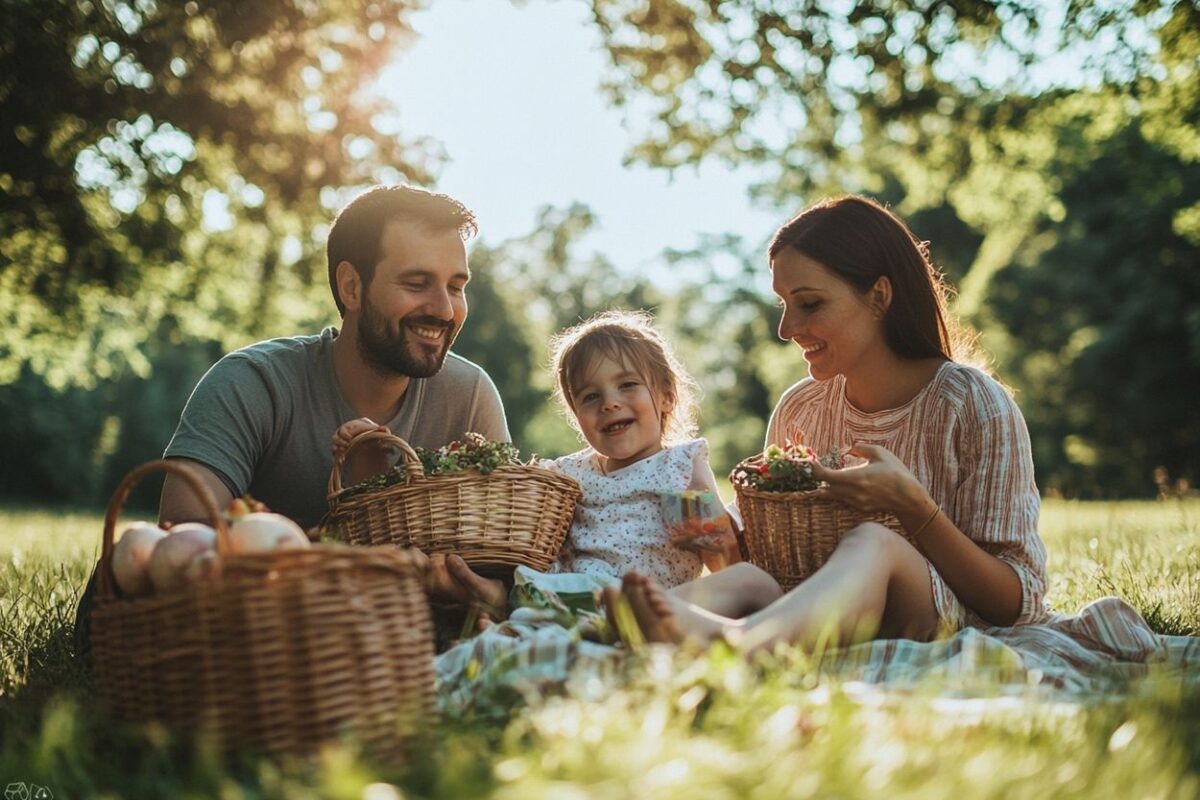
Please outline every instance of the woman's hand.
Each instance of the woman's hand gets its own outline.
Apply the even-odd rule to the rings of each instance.
[[[813,467],[813,475],[829,485],[819,491],[823,496],[837,500],[863,512],[889,512],[901,517],[917,514],[931,502],[926,491],[903,463],[887,449],[874,445],[854,445],[847,454],[865,459],[867,463],[842,469],[831,469],[815,463]]]

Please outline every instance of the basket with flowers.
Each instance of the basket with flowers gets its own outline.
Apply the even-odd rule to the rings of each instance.
[[[464,439],[436,449],[413,448],[401,438],[382,431],[368,431],[357,436],[334,462],[328,488],[329,511],[320,524],[324,532],[351,544],[394,544],[402,548],[415,547],[428,554],[458,554],[478,573],[501,575],[522,564],[545,572],[556,560],[582,493],[577,482],[565,475],[519,461],[519,451],[510,443],[490,441],[478,434],[468,433]],[[387,472],[343,489],[341,475],[348,453],[369,442],[383,442],[399,449],[402,461]]]
[[[730,473],[744,527],[745,551],[749,561],[772,575],[785,591],[799,584],[823,565],[846,532],[862,522],[875,521],[901,533],[904,529],[892,514],[862,512],[817,492],[824,484],[814,475],[813,464],[820,464],[828,468],[839,469],[846,466],[845,449],[835,449],[822,456],[803,442],[790,442],[782,446],[770,445],[761,453],[740,462]]]

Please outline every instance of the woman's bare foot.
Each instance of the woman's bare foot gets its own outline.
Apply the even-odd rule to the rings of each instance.
[[[623,577],[621,592],[628,602],[646,641],[679,644],[686,640],[696,641],[705,644],[721,637],[734,622],[675,598],[650,578],[632,571]]]

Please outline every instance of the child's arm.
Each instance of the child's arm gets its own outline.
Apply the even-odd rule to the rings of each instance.
[[[350,454],[344,465],[347,470],[345,486],[352,486],[369,478],[387,471],[390,467],[390,446],[383,442],[373,442],[356,447]],[[332,438],[331,447],[335,460],[345,453],[352,440],[360,434],[370,431],[390,432],[388,428],[364,417],[346,422],[338,428]]]
[[[715,535],[716,547],[701,551],[701,557],[704,564],[711,572],[715,572],[741,560],[736,534],[736,524],[731,515],[724,511],[720,517],[721,531]],[[712,492],[719,500],[720,496],[717,488],[715,476],[709,462],[701,453],[697,453],[693,465],[693,477],[689,488]]]

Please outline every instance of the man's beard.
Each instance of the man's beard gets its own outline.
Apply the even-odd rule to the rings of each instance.
[[[414,378],[428,378],[440,371],[451,344],[457,332],[452,323],[430,316],[408,316],[400,319],[397,331],[393,332],[386,319],[368,299],[364,299],[363,312],[359,320],[357,342],[360,353],[366,362],[379,372],[397,374]],[[430,352],[430,348],[419,345],[411,345],[405,329],[409,324],[436,329],[445,329],[446,333],[441,347],[437,352]]]

